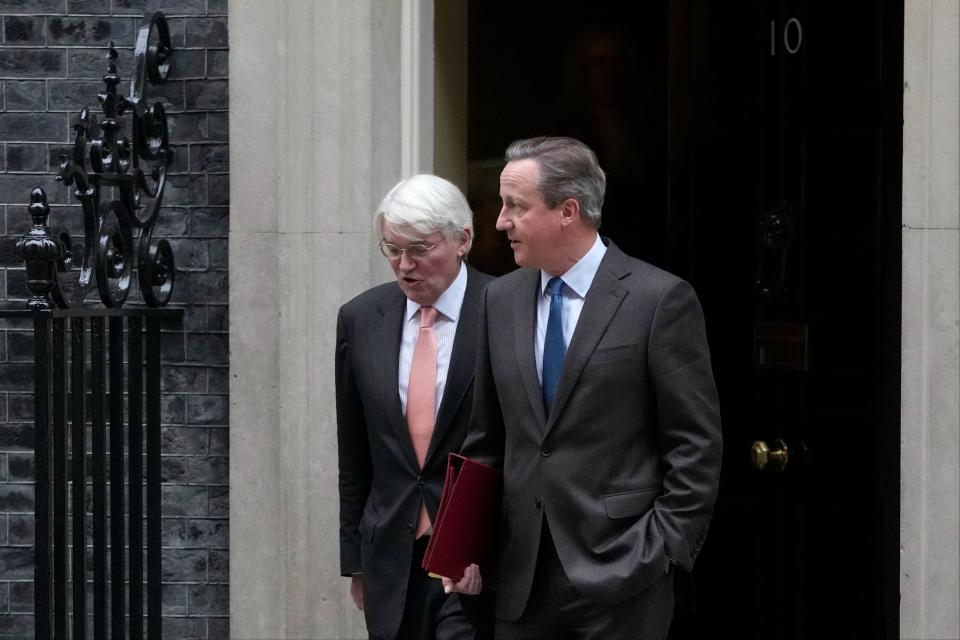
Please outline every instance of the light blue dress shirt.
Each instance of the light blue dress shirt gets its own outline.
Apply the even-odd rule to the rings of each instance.
[[[579,319],[585,299],[607,248],[597,234],[594,244],[590,250],[575,264],[568,271],[561,275],[564,284],[562,288],[563,302],[563,329],[564,343],[568,348]],[[550,296],[547,290],[547,285],[552,276],[541,269],[540,294],[537,305],[537,326],[535,340],[536,365],[538,378],[542,384],[542,374],[543,352],[550,306]]]

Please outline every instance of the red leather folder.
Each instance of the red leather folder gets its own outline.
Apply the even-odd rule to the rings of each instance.
[[[432,574],[458,581],[462,578],[464,569],[473,562],[482,567],[488,566],[492,558],[495,535],[499,526],[501,482],[501,474],[499,470],[455,453],[449,453],[446,473],[436,520],[433,524],[433,531],[422,562],[422,567]]]

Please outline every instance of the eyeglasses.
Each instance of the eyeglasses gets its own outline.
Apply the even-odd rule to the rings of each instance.
[[[426,257],[439,243],[428,244],[418,243],[411,244],[404,248],[381,240],[378,246],[381,253],[388,259],[392,261],[396,261],[400,260],[403,253],[406,253],[407,257],[411,259],[416,260]]]

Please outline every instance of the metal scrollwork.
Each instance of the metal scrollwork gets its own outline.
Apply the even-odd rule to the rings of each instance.
[[[160,102],[148,103],[147,84],[163,84],[168,77],[172,50],[167,22],[159,11],[138,32],[129,95],[118,95],[117,88],[121,81],[116,64],[118,54],[112,41],[108,47],[104,91],[97,96],[102,112],[99,119],[84,107],[74,128],[73,153],[61,155],[58,180],[74,188],[74,194],[82,206],[84,243],[77,244],[64,229],[48,233],[61,247],[56,257],[49,251],[44,254],[55,266],[50,294],[58,307],[73,307],[81,305],[94,284],[104,305],[114,308],[122,306],[128,298],[135,269],[144,302],[151,307],[164,306],[171,298],[176,270],[172,247],[166,239],[154,240],[153,234],[162,203],[168,169],[173,159],[165,110]],[[132,115],[129,132],[125,134],[121,118],[128,114]],[[35,190],[34,203],[47,200],[41,190]],[[134,249],[135,230],[139,231],[138,248]],[[39,232],[35,229],[30,232],[39,238]],[[31,304],[40,304],[32,297]]]

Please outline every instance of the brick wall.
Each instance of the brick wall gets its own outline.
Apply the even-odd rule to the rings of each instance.
[[[184,322],[164,333],[163,414],[163,509],[164,627],[166,638],[226,637],[228,628],[228,380],[227,235],[228,231],[227,0],[0,0],[3,39],[0,51],[0,307],[20,309],[27,294],[24,273],[12,248],[29,224],[26,208],[32,187],[45,187],[52,207],[51,225],[66,224],[78,234],[81,213],[70,191],[54,181],[58,155],[69,147],[70,127],[83,105],[97,110],[96,93],[102,89],[107,41],[113,40],[119,52],[118,69],[122,78],[129,81],[135,35],[146,13],[161,9],[168,18],[175,51],[170,79],[166,87],[147,89],[152,97],[162,96],[170,121],[170,139],[176,153],[156,236],[169,238],[173,244],[179,271],[173,302],[185,309]],[[5,323],[0,336],[0,637],[32,635],[33,522],[32,457],[31,335],[26,327]]]

